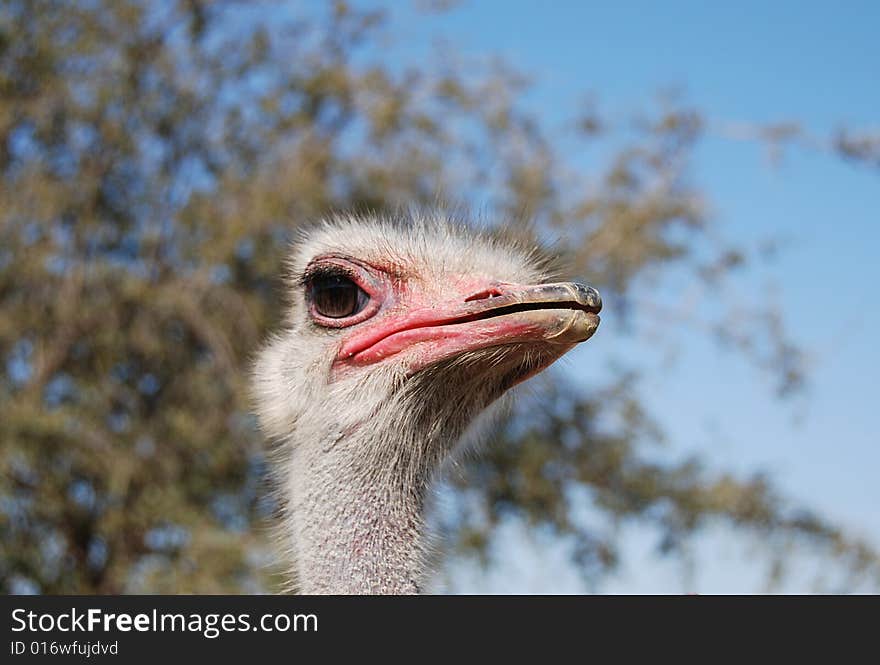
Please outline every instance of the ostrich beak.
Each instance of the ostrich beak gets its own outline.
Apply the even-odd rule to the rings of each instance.
[[[519,344],[551,346],[556,358],[576,344],[590,338],[597,329],[602,302],[597,289],[577,283],[566,282],[549,284],[525,285],[498,283],[466,296],[433,303],[425,302],[404,312],[392,310],[368,323],[345,340],[337,357],[337,364],[358,366],[372,364],[407,351],[410,367],[415,370],[469,351]]]

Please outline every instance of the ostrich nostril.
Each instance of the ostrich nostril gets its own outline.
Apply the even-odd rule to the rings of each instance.
[[[469,302],[497,297],[503,295],[499,289],[495,287],[491,287],[480,291],[467,297],[464,302]]]

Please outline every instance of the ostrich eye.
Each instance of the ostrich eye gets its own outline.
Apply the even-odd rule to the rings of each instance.
[[[347,277],[340,275],[318,275],[311,282],[311,299],[318,314],[330,318],[343,318],[355,315],[363,309],[368,300],[368,296],[360,287]]]

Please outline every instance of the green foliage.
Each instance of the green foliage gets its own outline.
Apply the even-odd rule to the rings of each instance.
[[[384,210],[446,198],[491,205],[510,228],[531,217],[539,232],[566,237],[571,270],[600,287],[621,311],[640,308],[636,280],[683,265],[710,286],[749,260],[739,248],[707,244],[705,205],[687,178],[688,157],[705,128],[699,113],[667,105],[625,133],[622,146],[593,183],[571,173],[540,121],[520,108],[526,82],[501,65],[475,69],[394,67],[381,59],[383,12],[357,10],[339,1],[327,12],[284,17],[257,2],[7,0],[0,8],[0,581],[7,592],[30,587],[43,592],[233,592],[277,588],[265,526],[274,509],[264,482],[263,446],[250,413],[246,387],[251,354],[281,311],[278,275],[287,243],[298,226],[335,208]],[[458,479],[466,502],[448,525],[466,553],[486,543],[499,516],[513,512],[577,538],[585,575],[602,576],[618,559],[614,541],[591,533],[571,518],[570,489],[587,487],[597,507],[618,519],[638,518],[659,526],[668,553],[710,519],[820,547],[854,571],[878,574],[877,554],[811,515],[790,510],[764,477],[741,479],[708,473],[700,461],[650,462],[650,442],[660,436],[636,402],[628,379],[586,394],[549,387],[540,406],[512,416],[500,441]],[[709,328],[779,374],[781,390],[795,390],[803,380],[798,356],[773,311],[756,314],[766,324],[739,338],[722,320]],[[600,141],[609,123],[591,111],[573,123],[575,140]],[[839,148],[851,159],[871,160],[871,139],[841,134]],[[474,510],[492,518],[475,526]]]

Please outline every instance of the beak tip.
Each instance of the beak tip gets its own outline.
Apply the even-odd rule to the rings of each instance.
[[[590,307],[594,309],[596,314],[600,312],[602,308],[602,300],[601,296],[597,290],[593,287],[589,287],[590,297],[589,303]]]
[[[580,300],[586,307],[588,307],[592,313],[597,314],[602,310],[602,299],[598,290],[593,287],[578,283],[574,285]]]

